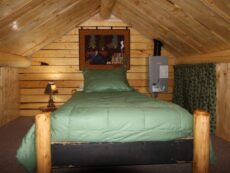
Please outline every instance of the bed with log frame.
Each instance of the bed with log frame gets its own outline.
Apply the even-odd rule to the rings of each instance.
[[[36,147],[37,173],[50,173],[52,168],[52,167],[69,166],[109,166],[124,165],[157,164],[170,163],[193,162],[193,173],[208,173],[209,167],[209,157],[210,135],[209,136],[210,125],[209,127],[210,117],[209,113],[203,110],[196,110],[194,113],[194,123],[193,138],[181,139],[173,141],[161,141],[129,143],[88,143],[66,142],[59,142],[51,143],[51,135],[50,124],[51,122],[50,113],[37,114],[35,118],[36,134]]]
[[[178,105],[151,98],[139,93],[129,86],[126,77],[126,71],[123,67],[109,70],[84,70],[84,91],[75,93],[61,108],[51,114],[47,113],[39,114],[35,116],[35,123],[24,138],[22,144],[17,153],[17,158],[26,168],[30,172],[34,172],[35,166],[38,173],[50,173],[52,167],[85,166],[109,166],[159,164],[189,162],[193,162],[193,173],[207,173],[209,165],[209,150],[210,146],[209,131],[210,114],[202,110],[196,110],[193,116],[187,111]],[[193,138],[190,137],[193,130]]]

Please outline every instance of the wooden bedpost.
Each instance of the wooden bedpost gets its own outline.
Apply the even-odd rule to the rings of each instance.
[[[196,110],[194,113],[194,126],[193,130],[194,140],[194,153],[193,158],[194,156],[193,163],[193,173],[207,173],[209,172],[209,168],[210,150],[210,114],[207,112],[203,110]]]
[[[35,134],[36,140],[36,151],[37,169],[37,173],[51,173],[51,137],[50,122],[51,124],[50,117],[50,113],[43,113],[41,114],[37,114],[35,117],[36,135]]]

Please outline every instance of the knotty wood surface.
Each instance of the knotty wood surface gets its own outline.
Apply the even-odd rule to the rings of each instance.
[[[0,127],[13,120],[19,116],[19,97],[18,76],[18,71],[16,68],[8,67],[0,67]]]
[[[217,65],[217,102],[216,113],[216,135],[226,140],[230,141],[230,101],[229,103],[230,95],[230,64],[228,63],[222,63]]]

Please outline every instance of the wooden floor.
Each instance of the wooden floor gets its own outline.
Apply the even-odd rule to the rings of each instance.
[[[22,138],[26,132],[33,123],[33,118],[29,117],[21,117],[6,125],[0,129],[0,173],[24,173],[26,172],[23,167],[19,165],[15,157],[17,149],[20,144]],[[191,164],[177,164],[175,165],[153,165],[137,166],[119,167],[97,168],[85,168],[53,170],[54,173],[72,173],[76,172],[81,173],[101,173],[106,172],[115,173],[128,173],[126,172],[135,173],[191,173]],[[211,165],[211,169],[210,173],[229,173],[230,167],[230,142],[227,142],[217,137],[213,137],[214,148],[217,160],[215,165]]]

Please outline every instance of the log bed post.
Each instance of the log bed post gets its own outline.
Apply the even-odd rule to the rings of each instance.
[[[37,169],[37,173],[50,173],[51,171],[51,135],[50,124],[51,122],[50,117],[50,113],[41,113],[43,114],[38,114],[35,116],[36,134],[36,151]]]
[[[194,126],[193,130],[194,140],[194,148],[193,153],[194,151],[193,158],[194,156],[193,163],[193,173],[208,173],[209,169],[210,145],[210,114],[207,112],[203,110],[196,110],[194,113]]]

